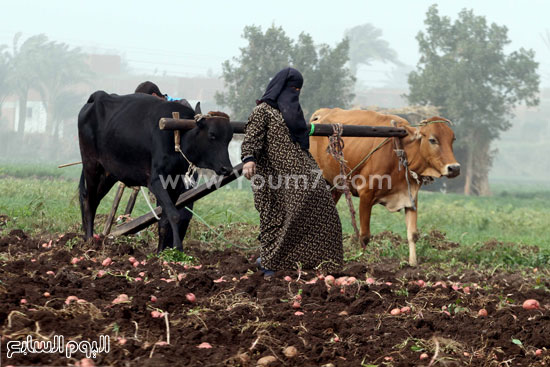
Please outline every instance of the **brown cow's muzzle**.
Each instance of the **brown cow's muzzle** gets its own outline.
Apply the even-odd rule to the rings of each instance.
[[[449,178],[453,178],[458,176],[460,173],[460,164],[456,163],[452,163],[454,164],[447,164],[445,167],[444,173],[443,176],[445,176]]]

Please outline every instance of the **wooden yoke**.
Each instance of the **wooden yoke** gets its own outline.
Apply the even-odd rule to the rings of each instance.
[[[179,209],[201,198],[235,180],[241,175],[243,164],[235,166],[232,173],[223,177],[217,177],[206,183],[187,191],[179,197],[175,205]],[[376,126],[354,125],[342,125],[341,137],[351,136],[364,137],[403,137],[407,135],[407,131],[403,128],[395,126]],[[170,118],[161,118],[159,122],[159,128],[162,130],[174,130],[174,136],[175,150],[179,152],[181,141],[181,130],[190,130],[196,127],[196,121],[192,119],[179,119],[179,114],[175,111]],[[118,226],[110,233],[114,236],[136,233],[157,221],[151,212],[131,221]],[[333,124],[315,124],[313,126],[306,124],[311,136],[332,136],[334,132]],[[238,134],[244,133],[246,122],[230,122],[233,129],[233,133]],[[157,207],[154,212],[158,215],[161,214],[161,207]]]
[[[355,125],[343,125],[341,137],[348,137],[352,136],[359,137],[403,137],[407,135],[407,132],[404,128],[392,126],[377,126]],[[187,119],[163,118],[159,122],[159,128],[162,130],[188,130],[194,128],[197,123],[193,120]],[[313,129],[309,123],[306,125],[311,136],[330,136],[334,133],[333,124],[314,124]],[[246,122],[231,121],[230,123],[233,129],[233,133],[238,134],[243,134],[245,130]]]
[[[184,119],[164,118],[159,119],[159,128],[162,130],[190,130],[196,127],[196,121],[192,119]]]

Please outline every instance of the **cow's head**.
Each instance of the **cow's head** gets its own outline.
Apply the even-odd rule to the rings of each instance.
[[[233,168],[229,157],[228,146],[233,136],[233,130],[230,124],[229,116],[222,112],[210,112],[206,115],[200,115],[200,106],[197,106],[195,111],[197,114],[196,123],[196,127],[186,133],[184,136],[185,141],[182,147],[188,157],[194,164],[200,168],[210,169],[214,171],[219,175],[226,175],[230,173]]]
[[[414,164],[420,168],[418,173],[422,176],[437,177],[445,176],[450,178],[454,178],[460,174],[460,164],[457,162],[453,152],[453,143],[455,139],[454,133],[450,126],[451,122],[448,120],[437,116],[428,119],[421,122],[418,128],[407,126],[405,127],[413,141],[419,141],[419,148],[418,155],[414,159]]]

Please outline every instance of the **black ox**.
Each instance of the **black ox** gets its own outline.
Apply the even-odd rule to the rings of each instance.
[[[168,246],[182,250],[182,240],[187,230],[192,214],[184,208],[178,211],[174,204],[181,193],[188,189],[182,179],[178,179],[176,187],[162,187],[168,177],[185,174],[188,170],[189,165],[179,152],[174,150],[174,132],[159,130],[159,120],[163,117],[172,117],[172,112],[179,112],[182,119],[193,119],[196,113],[200,113],[200,108],[197,104],[196,110],[176,102],[167,102],[156,97],[144,94],[118,95],[97,91],[91,95],[79,114],[78,119],[79,140],[83,166],[79,189],[82,220],[86,239],[92,237],[96,210],[101,200],[118,180],[129,186],[146,186],[156,196],[157,202],[163,209],[159,225],[159,252]],[[221,116],[213,116],[198,121],[195,128],[181,133],[181,149],[187,158],[196,166],[213,170],[219,175],[229,174],[232,169],[228,151],[228,144],[232,138],[233,132],[228,119]]]

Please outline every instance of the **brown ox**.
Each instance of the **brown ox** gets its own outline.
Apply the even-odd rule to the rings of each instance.
[[[395,139],[399,139],[409,162],[410,193],[416,205],[418,194],[423,178],[444,176],[452,178],[459,175],[460,167],[455,158],[452,146],[455,137],[449,121],[440,117],[433,117],[424,121],[419,127],[413,127],[404,119],[398,116],[378,113],[373,111],[332,109],[323,108],[315,112],[310,119],[310,123],[338,123],[354,125],[391,126],[391,120],[407,130],[408,136],[401,138],[372,138],[344,137],[344,156],[350,170],[357,167],[350,177],[352,195],[360,197],[360,233],[362,245],[366,245],[370,238],[370,221],[372,206],[376,204],[382,204],[391,212],[398,211],[404,208],[409,248],[409,264],[416,267],[417,213],[411,201],[403,167],[399,168],[399,159],[395,151],[396,143]],[[339,163],[327,153],[328,138],[324,137],[311,137],[310,151],[322,170],[324,178],[328,181],[331,187],[337,183],[340,172]],[[343,192],[336,189],[333,193],[336,203]],[[361,164],[362,159],[375,150],[367,161]]]

